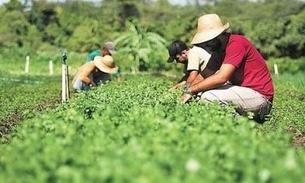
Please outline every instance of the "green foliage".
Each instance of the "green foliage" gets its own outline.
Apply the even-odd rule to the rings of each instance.
[[[127,28],[126,32],[115,40],[116,45],[119,47],[119,51],[121,55],[124,55],[124,62],[128,63],[129,69],[134,72],[141,71],[146,71],[150,69],[153,70],[160,70],[164,68],[164,61],[161,56],[165,57],[164,51],[167,49],[164,46],[165,42],[164,38],[157,34],[152,32],[148,32],[146,28],[141,26],[138,22],[134,22],[126,21],[126,28]]]
[[[291,59],[287,57],[282,57],[284,58],[274,59],[269,59],[267,63],[268,65],[268,66],[273,73],[275,73],[274,66],[276,64],[278,69],[279,75],[288,73],[294,75],[294,74],[303,73],[305,72],[305,62],[304,58],[296,59]]]
[[[61,49],[57,49],[53,47],[48,47],[48,51],[38,51],[34,52],[30,50],[22,49],[15,47],[13,47],[9,49],[4,49],[0,51],[0,65],[3,67],[0,67],[0,72],[7,74],[26,75],[25,70],[26,57],[29,56],[29,71],[28,75],[33,76],[38,76],[38,77],[42,75],[46,76],[50,74],[49,62],[52,61],[53,65],[53,71],[54,75],[61,75],[62,63],[62,59],[61,57],[64,52],[66,52],[68,57],[67,63],[69,67],[69,72],[72,77],[76,72],[79,67],[84,63],[87,54],[82,54]]]
[[[281,54],[281,56],[289,56],[293,58],[299,58],[304,55],[304,51],[305,51],[304,47],[305,43],[305,24],[303,21],[305,17],[305,12],[302,12],[302,13],[295,15],[290,16],[289,22],[286,25],[286,27],[285,32],[287,33],[276,42],[276,46]]]
[[[244,117],[235,117],[231,107],[224,108],[216,104],[205,104],[194,102],[186,105],[179,102],[181,91],[177,91],[173,93],[167,92],[171,82],[165,78],[148,75],[127,76],[123,83],[110,82],[102,87],[95,88],[88,92],[78,93],[67,103],[59,106],[54,110],[45,112],[31,119],[23,121],[14,133],[0,143],[1,152],[0,157],[0,182],[15,182],[21,180],[27,182],[171,182],[276,182],[304,182],[304,175],[305,155],[304,151],[296,151],[290,144],[290,136],[282,128],[268,129],[273,123],[279,124],[283,122],[280,116],[286,115],[275,112],[274,116],[278,121],[270,121],[263,125],[257,124]],[[287,92],[278,92],[275,110],[280,109],[285,102]],[[296,103],[295,110],[287,111],[293,113],[303,106]],[[283,84],[279,89],[288,87]],[[290,102],[296,102],[292,97]],[[300,120],[296,125],[302,125]],[[285,82],[285,77],[280,82]]]
[[[300,17],[299,20],[302,20],[304,10],[304,2],[294,1],[294,4],[289,1],[262,1],[261,3],[245,1],[223,0],[214,7],[214,11],[220,15],[224,21],[230,23],[232,32],[242,34],[249,38],[254,44],[263,54],[266,58],[287,56],[293,58],[299,58],[305,55],[303,50],[304,44],[303,34],[298,31],[302,29],[303,24],[298,21],[296,17]]]
[[[304,72],[298,72],[293,74],[287,73],[283,73],[278,76],[273,78],[275,85],[275,99],[273,103],[272,116],[270,120],[267,125],[262,126],[262,130],[266,131],[278,129],[279,130],[284,130],[283,134],[288,132],[294,135],[291,139],[292,144],[298,147],[302,141],[303,137],[304,139],[305,126],[304,122],[305,118],[303,110],[300,106],[303,106],[305,101],[305,85]],[[299,148],[304,150],[304,144]]]
[[[67,48],[73,50],[80,52],[85,52],[88,50],[92,49],[92,46],[96,46],[101,40],[95,38],[98,29],[99,29],[98,23],[96,20],[90,19],[85,19],[82,23],[75,28],[74,33],[70,38],[66,45],[67,45]],[[88,34],[83,34],[83,32],[85,32]],[[73,48],[72,46],[73,44]]]
[[[276,46],[273,41],[280,39],[285,33],[283,29],[282,31],[282,28],[288,20],[285,18],[279,18],[279,21],[275,22],[268,20],[263,20],[258,22],[254,21],[252,22],[250,27],[247,28],[252,29],[252,33],[248,34],[250,40],[254,43],[257,48],[264,48],[259,50],[264,54],[262,55],[267,55],[273,57],[279,56],[280,54],[276,47]]]
[[[22,11],[24,7],[21,3],[20,1],[16,0],[11,0],[7,3],[4,3],[4,7],[9,11]]]
[[[161,29],[162,33],[164,36],[168,41],[168,45],[173,41],[178,39],[187,42],[185,43],[190,43],[192,39],[195,34],[197,25],[196,26],[197,22],[198,16],[189,16],[188,14],[193,15],[189,13],[191,12],[187,12],[183,14],[173,14],[173,19],[180,20],[178,21],[169,21],[168,23],[164,23],[165,28],[163,29]],[[162,25],[157,24],[155,25],[159,27],[159,30],[161,26]]]
[[[233,0],[189,1],[188,5],[184,6],[179,6],[170,4],[171,1],[151,1],[153,0],[134,1],[116,0],[118,1],[105,0],[95,4],[87,1],[67,1],[61,2],[35,1],[31,1],[31,6],[25,6],[29,1],[22,4],[19,1],[13,0],[0,7],[0,11],[1,15],[0,20],[1,25],[0,32],[0,47],[10,47],[15,46],[32,50],[47,51],[53,47],[63,48],[84,53],[86,53],[105,41],[114,40],[126,32],[126,21],[136,20],[139,27],[148,27],[147,31],[160,35],[165,39],[163,47],[167,45],[172,41],[178,39],[188,42],[191,40],[196,30],[197,19],[202,15],[206,13],[218,13],[224,22],[230,22],[232,32],[243,34],[251,39],[258,49],[260,49],[266,58],[286,56],[293,58],[299,58],[304,56],[304,26],[302,21],[304,18],[304,2],[296,0],[292,1],[265,1]],[[144,70],[149,63],[144,60],[139,61],[144,64]],[[149,51],[144,51],[141,56],[147,55]],[[139,69],[140,62],[133,67]],[[153,64],[154,69],[157,66]],[[162,58],[155,58],[159,60]]]
[[[1,25],[0,32],[1,37],[0,39],[2,43],[1,44],[6,47],[8,47],[19,46],[17,47],[27,46],[26,42],[25,42],[24,38],[28,37],[27,36],[28,31],[32,32],[32,27],[27,21],[23,13],[19,11],[4,11],[1,15],[0,22],[2,26]]]

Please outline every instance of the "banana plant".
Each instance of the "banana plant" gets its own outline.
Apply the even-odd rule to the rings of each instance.
[[[151,65],[161,60],[158,56],[158,52],[164,52],[166,49],[165,45],[166,41],[163,37],[156,33],[148,31],[145,27],[141,26],[139,22],[135,21],[134,22],[130,21],[126,21],[125,24],[126,28],[126,32],[116,39],[115,42],[119,50],[120,54],[124,55],[124,58],[127,58],[127,61],[131,63],[130,68],[133,73],[140,71],[146,71]]]

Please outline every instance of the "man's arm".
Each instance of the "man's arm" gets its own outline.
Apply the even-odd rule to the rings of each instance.
[[[96,83],[92,80],[89,78],[89,75],[93,72],[95,68],[94,64],[89,64],[91,65],[84,65],[84,66],[81,73],[79,74],[79,78],[85,83],[89,85],[96,86]]]
[[[216,73],[217,71],[212,70],[207,68],[205,68],[201,73],[196,75],[196,76],[189,86],[195,85],[196,84],[202,81],[206,78]]]
[[[199,73],[197,70],[191,70],[189,73],[189,75],[187,79],[186,80],[186,84],[190,86],[195,79]]]
[[[72,84],[76,83],[75,82],[78,78],[82,71],[82,70],[85,66],[85,64],[83,64],[78,70],[72,80]]]
[[[117,82],[121,82],[122,81],[122,77],[120,69],[118,69],[116,73],[113,74],[114,77],[115,75]]]
[[[115,77],[117,78],[117,82],[121,82],[122,81],[122,77],[120,76]]]
[[[186,84],[186,80],[188,77],[189,73],[186,73],[174,86],[170,88],[170,91],[178,88],[185,85]]]
[[[230,64],[222,64],[222,65],[218,72],[215,74],[194,85],[189,88],[190,92],[194,93],[207,90],[210,89],[212,89],[222,85],[228,81],[236,69],[236,68],[234,65]]]
[[[228,81],[236,69],[234,65],[228,64],[222,64],[222,65],[218,72],[213,75],[210,76],[195,84],[190,86],[186,92],[186,93],[183,94],[182,99],[184,103],[188,101],[191,98],[192,94],[197,93],[202,91],[206,91],[206,90],[215,88],[222,85]]]

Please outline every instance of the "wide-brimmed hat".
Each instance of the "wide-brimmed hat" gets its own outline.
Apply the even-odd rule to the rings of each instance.
[[[187,45],[183,42],[179,40],[175,40],[177,41],[173,41],[168,47],[168,51],[169,57],[167,60],[167,62],[172,62],[176,59],[176,55],[181,53],[184,50],[188,49]]]
[[[106,42],[105,41],[104,48],[108,50],[111,55],[112,55],[116,54],[115,45],[113,42]]]
[[[104,55],[106,56],[101,57],[103,56],[98,56],[94,57],[94,60],[93,61],[95,65],[100,71],[111,74],[116,72],[118,71],[118,67],[115,64],[113,57],[112,57],[109,55]]]
[[[220,18],[217,14],[207,14],[202,16],[198,19],[197,30],[197,31],[191,42],[191,44],[196,44],[205,42],[210,40],[216,37],[227,30],[230,26],[227,22],[224,26]]]

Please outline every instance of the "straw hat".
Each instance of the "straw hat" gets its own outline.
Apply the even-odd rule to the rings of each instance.
[[[118,67],[115,65],[114,60],[110,55],[104,55],[106,56],[101,57],[103,56],[98,56],[94,57],[94,61],[93,59],[94,64],[100,71],[111,74],[114,73],[118,71]]]
[[[191,42],[191,44],[196,44],[205,42],[210,40],[216,37],[225,31],[230,27],[228,22],[224,26],[217,14],[208,14],[201,16],[198,20],[197,28],[197,32],[193,38]]]

